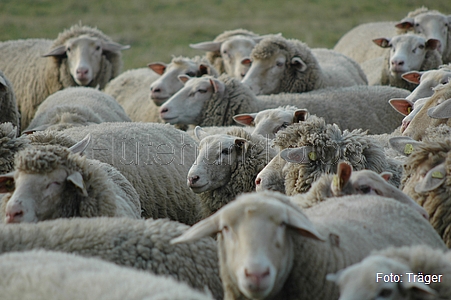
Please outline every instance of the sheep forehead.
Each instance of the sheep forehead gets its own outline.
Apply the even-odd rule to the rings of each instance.
[[[427,12],[429,13],[425,13],[417,15],[414,19],[415,23],[419,23],[422,26],[428,25],[429,22],[439,23],[441,25],[445,26],[446,23],[448,23],[447,16],[437,12]]]
[[[17,171],[14,176],[15,177],[16,187],[20,184],[25,184],[29,186],[33,186],[43,188],[47,185],[47,183],[56,181],[61,182],[66,179],[68,174],[66,169],[60,166],[55,169],[45,173],[30,173],[21,171]]]
[[[353,184],[354,185],[358,184],[359,185],[365,185],[363,184],[369,185],[375,187],[373,186],[387,185],[388,183],[378,174],[370,170],[359,170],[361,171],[356,171],[352,172],[350,179],[350,180]]]
[[[169,65],[168,64],[167,70],[187,69],[191,70],[192,69],[197,70],[198,64],[193,61],[186,58],[179,58],[175,59],[175,57]]]
[[[284,122],[286,121],[291,122],[293,118],[293,113],[288,111],[284,111],[279,109],[270,109],[272,110],[267,110],[259,112],[256,116],[254,121],[256,125],[257,124],[263,121],[270,120],[272,120],[276,122]]]
[[[248,50],[248,51],[245,55],[249,55],[256,44],[254,40],[248,37],[240,36],[235,36],[231,38],[222,43],[221,48],[221,50],[226,49],[233,49]]]
[[[403,35],[399,35],[392,38],[391,43],[393,46],[404,47],[416,46],[420,44],[425,45],[426,41],[427,40],[423,37],[418,35],[410,34],[407,34]]]
[[[235,144],[235,137],[230,136],[222,134],[216,134],[218,135],[214,135],[208,136],[202,139],[199,145],[199,149],[201,150],[206,149],[206,152],[207,151],[211,150],[216,151],[219,149],[229,148]]]
[[[101,45],[101,40],[95,37],[92,37],[88,35],[80,35],[80,36],[73,38],[69,39],[66,43],[66,46],[77,47],[90,46],[94,47],[93,46]]]

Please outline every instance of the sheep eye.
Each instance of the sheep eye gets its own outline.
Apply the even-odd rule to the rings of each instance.
[[[190,71],[186,73],[186,75],[191,77],[195,77],[195,73]]]
[[[387,298],[391,296],[392,292],[392,290],[388,289],[383,289],[379,292],[378,297]]]
[[[100,46],[97,46],[95,50],[98,51],[100,50]]]
[[[207,90],[203,89],[199,89],[198,92],[202,94],[207,92]]]
[[[223,54],[227,54],[227,50],[223,50],[222,54],[223,52]]]
[[[277,62],[276,65],[277,67],[281,67],[285,64],[281,62]]]
[[[223,226],[222,231],[226,232],[229,231],[229,230],[228,226]]]
[[[69,47],[67,47],[66,51],[69,52],[71,51],[71,48]]]
[[[425,47],[425,45],[419,45],[418,48],[420,49],[424,49]]]
[[[363,185],[361,186],[357,189],[363,193],[363,194],[367,194],[371,192],[371,187],[369,186]]]
[[[62,184],[59,182],[52,182],[47,185],[47,189],[53,185],[59,186]]]
[[[221,153],[225,155],[229,155],[231,153],[231,149],[230,148],[226,148],[222,150]]]

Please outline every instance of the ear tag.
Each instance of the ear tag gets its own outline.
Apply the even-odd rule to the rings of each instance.
[[[334,187],[339,188],[339,180],[338,175],[334,175],[333,177],[333,181],[332,184]]]
[[[5,186],[8,191],[13,191],[14,189],[14,181],[10,179],[9,179],[5,182]]]
[[[409,106],[407,109],[408,114],[410,114],[412,110],[411,106],[410,108]]]
[[[309,152],[308,155],[309,159],[313,161],[316,161],[317,160],[317,156],[316,152],[312,151],[313,152]]]
[[[408,155],[412,153],[414,149],[413,150],[413,145],[411,144],[406,144],[404,150],[404,154]]]
[[[444,177],[444,173],[443,175],[440,171],[436,171],[432,173],[431,176],[432,178],[443,179]]]

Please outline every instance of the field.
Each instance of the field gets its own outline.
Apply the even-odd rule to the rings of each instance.
[[[156,1],[142,0],[58,0],[0,0],[0,40],[32,38],[45,38],[54,39],[60,31],[78,22],[87,25],[96,26],[117,42],[131,45],[131,49],[123,51],[124,70],[145,66],[150,62],[160,61],[168,63],[173,55],[194,56],[203,52],[189,48],[189,44],[211,40],[225,30],[244,28],[260,34],[281,33],[286,37],[299,39],[307,43],[312,47],[333,47],[340,37],[353,27],[359,24],[372,21],[401,20],[408,12],[425,5],[425,1],[409,0],[349,0],[345,1],[331,0],[277,0],[192,0],[188,1],[176,0],[160,0]],[[449,0],[437,0],[427,5],[431,9],[435,9],[445,13],[451,13]]]

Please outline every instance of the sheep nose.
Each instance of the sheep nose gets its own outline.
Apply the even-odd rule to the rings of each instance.
[[[397,66],[403,66],[405,62],[402,60],[394,60],[390,63],[392,63],[392,65]]]
[[[259,271],[250,272],[246,267],[244,270],[245,275],[247,279],[251,281],[254,285],[259,286],[264,279],[270,275],[270,273],[269,266],[266,270],[258,272]]]
[[[169,109],[165,107],[164,107],[160,109],[160,112],[161,114],[166,113],[170,110]]]
[[[256,178],[255,182],[256,186],[260,185],[262,180],[259,176],[258,178]]]
[[[10,211],[6,212],[6,223],[17,223],[19,222],[18,218],[19,220],[24,214],[22,209],[13,209]]]
[[[83,75],[81,76],[86,75],[87,75],[89,71],[87,68],[78,68],[76,71],[77,75]]]
[[[197,175],[189,177],[189,181],[190,185],[193,185],[201,178]]]

